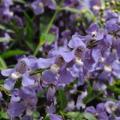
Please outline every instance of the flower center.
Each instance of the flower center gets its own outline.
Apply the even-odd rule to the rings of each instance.
[[[80,58],[76,57],[75,62],[79,65],[83,66],[85,64],[83,62]]]
[[[42,8],[44,7],[42,2],[39,2],[39,7]]]
[[[15,72],[11,74],[11,78],[16,80],[17,79],[21,77],[21,74],[19,72]]]
[[[50,68],[52,72],[57,73],[58,73],[58,72],[60,68],[57,64],[53,64]]]
[[[104,70],[108,72],[112,72],[112,67],[108,65],[105,65],[104,68]]]

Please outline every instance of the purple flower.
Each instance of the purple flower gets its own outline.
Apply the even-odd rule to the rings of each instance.
[[[34,83],[34,78],[32,81],[29,77],[29,74],[27,74],[31,72],[29,71],[36,69],[36,59],[33,57],[27,57],[29,58],[23,57],[25,58],[20,59],[15,67],[15,68],[4,70],[2,70],[1,74],[6,77],[8,77],[5,81],[4,86],[6,89],[11,90],[13,89],[15,84],[18,79],[23,77],[23,82],[22,80],[23,87],[27,82],[27,85],[29,81],[29,85],[33,85]]]
[[[8,113],[11,117],[17,117],[22,114],[23,114],[24,111],[28,112],[26,111],[30,110],[28,111],[33,110],[36,108],[37,100],[37,98],[35,88],[24,87],[24,88],[14,90],[12,93],[11,99],[9,104]]]
[[[25,110],[25,105],[23,103],[13,102],[9,104],[8,109],[7,111],[10,117],[12,118],[17,117],[21,115],[22,115]]]
[[[56,8],[56,4],[55,0],[42,0],[44,4],[44,5],[53,10],[57,9]]]
[[[22,119],[23,120],[33,120],[33,117],[29,115],[25,115]]]
[[[43,72],[42,75],[41,80],[42,80],[44,84],[56,84],[57,82],[56,73],[53,72],[49,70],[47,70]]]
[[[45,58],[40,58],[37,60],[38,68],[42,69],[49,68],[53,63],[54,65],[55,58],[51,58],[43,59]]]
[[[0,93],[0,102],[3,98],[3,96],[1,92]]]
[[[81,60],[81,65],[79,64],[74,64],[69,70],[71,74],[73,77],[78,79],[78,83],[79,85],[83,85],[84,84],[85,76],[85,71],[84,70],[82,61]]]
[[[83,103],[83,99],[87,96],[87,91],[85,91],[80,94],[82,95],[79,95],[77,99],[76,106],[77,110],[80,110],[81,108],[84,109],[86,105]]]
[[[37,82],[38,81],[34,78],[31,78],[33,77],[28,75],[30,74],[24,74],[22,78],[22,86],[26,87],[29,86],[35,86]]]
[[[87,107],[85,111],[90,113],[97,117],[98,119],[99,120],[109,120],[108,117],[108,116],[105,109],[104,103],[100,103],[96,106],[96,110],[93,106]]]
[[[61,70],[58,72],[57,73],[53,71],[49,70],[44,71],[42,75],[41,79],[44,84],[49,84],[50,85],[51,84],[59,86],[68,84],[72,82],[73,80],[73,78],[71,74],[68,70],[64,69],[62,70]]]
[[[50,120],[63,120],[61,116],[59,115],[54,114],[50,114],[50,116],[49,114]]]
[[[3,0],[3,3],[5,7],[10,7],[8,6],[13,5],[13,0]]]
[[[115,59],[114,59],[115,57],[113,55],[112,57],[114,57],[114,58],[111,58],[111,57],[107,57],[110,59],[106,59],[101,66],[102,69],[100,69],[104,71],[100,74],[99,75],[98,79],[103,80],[101,81],[107,80],[111,85],[113,83],[114,77],[119,78],[120,76],[120,66],[119,68],[120,64],[119,60]]]
[[[59,72],[58,80],[58,84],[61,85],[65,85],[71,83],[73,80],[73,78],[70,72],[71,71],[66,70],[68,69],[64,69]]]
[[[49,114],[54,114],[56,111],[55,100],[53,101],[49,101],[50,103],[49,102],[50,105],[46,107],[46,112]]]
[[[54,49],[49,52],[49,55],[56,58],[62,57],[65,62],[67,63],[71,62],[74,58],[74,53],[71,51],[65,46],[66,47],[61,47]]]
[[[9,78],[5,80],[4,85],[3,87],[8,90],[12,90],[13,89],[16,82],[16,80]]]
[[[19,102],[21,99],[20,94],[20,90],[18,89],[14,89],[11,94],[11,102]]]
[[[115,102],[111,101],[107,101],[105,104],[105,108],[106,110],[109,114],[113,114],[117,109],[117,104]]]
[[[53,0],[35,0],[31,5],[31,6],[33,9],[35,14],[38,15],[44,13],[44,7],[47,7],[53,10],[56,8],[56,2]]]
[[[103,91],[105,92],[106,88],[107,88],[107,86],[103,81],[99,80],[97,82],[96,80],[93,84],[93,86],[94,90],[98,90]]]
[[[56,91],[56,90],[54,86],[50,86],[48,89],[47,94],[46,96],[48,101],[53,101]]]
[[[78,9],[81,9],[82,5],[81,7],[81,1],[77,0],[65,0],[64,5],[66,7],[70,7]]]
[[[90,2],[89,3],[90,7],[93,12],[93,13],[97,15],[98,14],[101,7],[101,1],[99,0],[89,0]]]
[[[9,18],[13,17],[13,13],[10,9],[10,6],[13,5],[13,1],[11,0],[3,0],[0,5],[0,10],[2,14],[0,15],[4,17],[5,17],[9,19]]]
[[[105,27],[109,33],[117,33],[120,29],[120,23],[119,25],[120,21],[119,14],[116,13],[109,10],[105,11],[105,18],[106,20]]]
[[[33,9],[35,14],[38,15],[43,13],[44,11],[44,3],[43,5],[42,0],[35,0],[31,5],[31,6]]]
[[[109,9],[108,9],[104,11],[104,18],[107,20],[114,19],[115,17],[115,20],[118,16],[119,15],[115,12],[113,12]]]
[[[71,40],[69,41],[68,46],[71,48],[78,48],[78,47],[82,49],[85,49],[86,47],[86,46],[83,40],[84,40],[84,37],[76,34],[74,35],[73,35]]]

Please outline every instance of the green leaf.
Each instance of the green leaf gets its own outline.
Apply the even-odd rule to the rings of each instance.
[[[24,4],[26,3],[25,0],[13,0],[14,2],[18,2]]]
[[[98,120],[91,114],[86,112],[86,113],[83,114],[86,119],[89,120]]]
[[[50,120],[49,115],[48,116],[47,114],[43,120]]]
[[[2,79],[0,79],[0,85],[4,84],[4,80]]]
[[[41,23],[40,26],[40,32],[44,33],[46,29],[46,24],[48,23],[45,24]]]
[[[13,40],[13,39],[10,38],[0,37],[0,42],[9,42]]]
[[[57,101],[59,110],[63,111],[64,109],[67,105],[67,99],[65,93],[66,92],[62,89],[60,89],[59,91],[58,89],[57,97]]]
[[[0,24],[0,29],[2,30],[6,30],[4,31],[14,33],[14,31],[10,29],[5,27],[5,26]]]
[[[6,112],[0,111],[0,120],[7,119],[8,120],[8,116]]]
[[[34,120],[38,120],[38,119],[40,115],[40,113],[36,111],[34,111],[33,114],[33,118]]]
[[[10,50],[5,52],[1,54],[1,57],[5,59],[18,55],[22,55],[26,53],[26,52],[22,50],[17,49],[15,50]]]
[[[69,120],[84,120],[84,117],[82,113],[78,112],[68,112],[66,115]]]
[[[0,57],[0,70],[8,68],[7,67],[7,66],[4,60]]]
[[[0,29],[5,30],[6,29],[5,26],[4,26],[0,24]]]
[[[89,83],[88,82],[89,86],[88,88],[87,92],[88,90],[88,95],[83,99],[85,100],[83,100],[85,104],[87,104],[94,100],[95,99],[99,98],[102,94],[102,92],[96,91],[95,92]]]
[[[108,90],[109,90],[113,92],[118,95],[120,95],[120,87],[118,86],[119,87],[115,86],[108,86]]]
[[[28,41],[32,42],[34,37],[34,33],[33,24],[33,19],[25,12],[24,11],[25,21],[26,19],[26,24],[24,30],[25,37]]]
[[[120,95],[120,79],[116,80],[115,80],[112,85],[108,85],[107,88],[109,90],[112,92],[113,92],[117,95]]]
[[[40,98],[46,97],[45,96],[43,91],[42,91],[38,93],[37,92],[37,97]]]
[[[105,7],[105,0],[101,0],[101,8],[104,9]]]
[[[46,43],[50,45],[51,44],[55,41],[55,35],[50,33],[45,34],[47,33],[42,33],[41,38],[40,36],[41,45],[45,44]]]
[[[31,50],[33,51],[34,49],[35,48],[33,43],[28,41],[25,41],[26,44],[30,49]]]

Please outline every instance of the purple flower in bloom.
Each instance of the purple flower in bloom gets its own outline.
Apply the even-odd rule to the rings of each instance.
[[[42,69],[49,68],[53,63],[54,65],[55,58],[46,58],[48,59],[43,58],[39,58],[37,61],[39,62],[37,62],[38,68]]]
[[[22,119],[23,120],[33,120],[33,117],[29,115],[25,115]]]
[[[26,58],[27,57],[20,59],[15,67],[15,68],[12,69],[2,70],[1,74],[6,77],[8,77],[5,81],[4,86],[6,89],[11,90],[12,90],[15,84],[18,79],[23,77],[23,84],[24,86],[26,81],[26,83],[29,82],[31,84],[33,84],[34,79],[33,81],[29,79],[29,75],[28,74],[30,71],[35,69],[36,67],[36,59],[34,57],[30,57]]]
[[[55,84],[56,85],[57,84],[56,73],[53,72],[49,70],[47,70],[43,72],[42,75],[41,80],[42,80],[44,84]]]
[[[54,95],[55,97],[56,90],[54,86],[50,86],[48,89],[47,94],[46,96],[48,101],[52,102],[54,99]]]
[[[12,118],[17,117],[21,115],[22,115],[22,114],[25,110],[25,105],[23,103],[13,102],[11,103],[10,103],[8,107],[8,111],[7,111],[10,117]]]
[[[33,110],[32,111],[36,108],[37,100],[36,92],[35,88],[24,87],[24,88],[14,90],[12,93],[11,99],[9,104],[8,111],[7,111],[10,117],[15,118],[13,117],[17,117],[23,114],[23,112],[27,111],[26,112]]]
[[[0,51],[2,54],[0,58],[0,69],[5,68],[4,62],[8,64],[8,69],[1,71],[0,94],[0,118],[3,119],[2,112],[7,112],[9,119],[21,119],[25,120],[42,119],[58,120],[69,119],[69,113],[73,113],[73,117],[81,112],[80,118],[85,117],[85,112],[90,113],[98,120],[120,120],[120,98],[119,94],[120,64],[120,14],[116,10],[119,3],[118,0],[106,1],[104,6],[104,1],[98,0],[64,0],[63,2],[59,0],[28,0],[30,1],[22,0],[2,0],[0,3],[0,13],[1,11],[0,20],[0,34],[3,39],[0,38],[0,49],[2,43],[2,49],[5,54]],[[46,41],[40,48],[40,53],[36,53],[39,58],[32,56],[24,56],[19,58],[17,63],[13,68],[9,68],[11,63],[14,65],[14,59],[15,61],[14,52],[9,51],[18,47],[19,50],[29,51],[25,54],[31,54],[34,50],[38,43],[42,41],[42,39],[38,40],[42,33],[52,33],[55,37],[55,41],[51,43]],[[45,36],[46,40],[52,39],[52,36]],[[4,85],[1,83],[5,77]],[[31,14],[31,9],[33,10],[34,14]],[[56,115],[60,113],[63,116]],[[111,3],[115,4],[112,7]],[[95,92],[92,97],[92,92]],[[49,21],[49,24],[45,24]],[[40,23],[40,29],[38,26]],[[6,44],[4,41],[5,38]],[[98,92],[98,94],[94,95]]]
[[[42,0],[35,0],[31,5],[31,6],[33,9],[35,14],[38,15],[43,13],[44,11],[44,6],[42,2]]]
[[[6,17],[9,19],[9,18],[13,17],[13,13],[10,9],[10,6],[13,5],[13,1],[11,0],[2,0],[2,2],[0,4],[0,10],[2,14],[1,14],[0,18],[1,20],[1,16]]]
[[[76,34],[74,35],[73,35],[71,40],[69,41],[68,46],[71,48],[76,48],[80,47],[81,49],[85,49],[86,47],[86,46],[84,42],[85,37],[83,36],[81,36],[77,34]]]
[[[88,28],[86,32],[87,32],[87,34],[85,39],[86,45],[87,43],[87,48],[91,49],[92,47],[93,49],[97,47],[95,46],[98,46],[100,41],[103,39],[104,35],[104,31],[101,29],[99,27],[96,23],[92,23],[94,24],[91,24],[89,28]]]
[[[46,7],[46,6],[51,9],[54,10],[56,7],[56,2],[53,0],[35,0],[31,5],[31,6],[33,9],[35,14],[38,15],[44,13],[44,7]]]
[[[105,109],[104,103],[100,103],[96,106],[96,110],[93,106],[87,107],[85,111],[90,113],[97,117],[98,119],[99,120],[109,120],[108,116]]]
[[[107,55],[105,60],[103,57],[103,61],[101,65],[99,65],[101,66],[97,68],[103,70],[103,73],[102,71],[100,75],[99,73],[98,79],[103,80],[101,81],[108,80],[108,82],[112,84],[112,83],[114,79],[114,77],[119,78],[120,76],[120,69],[119,65],[120,67],[120,62],[119,61],[114,54],[110,54],[107,58]]]
[[[110,33],[115,33],[116,32],[117,33],[120,29],[120,23],[119,25],[120,21],[120,16],[119,18],[120,15],[109,10],[106,10],[105,12],[105,16],[104,16],[106,20],[105,27],[108,31]]]
[[[64,85],[68,84],[73,81],[73,78],[70,72],[71,71],[65,70],[67,69],[62,69],[64,70],[61,70],[57,73],[53,71],[49,70],[44,71],[42,75],[41,79],[44,84],[49,84],[50,86],[50,84],[58,86]]]
[[[105,104],[105,108],[106,110],[109,114],[113,114],[113,111],[114,113],[117,109],[117,104],[115,102],[111,101],[107,101]]]
[[[101,0],[89,0],[90,2],[89,1],[90,8],[93,12],[93,13],[97,15],[98,14],[101,7]]]
[[[61,85],[66,85],[72,82],[73,80],[73,78],[70,72],[71,71],[66,70],[68,69],[62,69],[64,70],[60,70],[58,78],[58,84]]]
[[[87,96],[87,91],[85,91],[81,93],[82,94],[78,96],[76,104],[76,107],[79,111],[81,108],[84,109],[86,105],[83,103],[83,99]]]
[[[49,56],[51,56],[57,58],[62,57],[65,62],[67,63],[71,62],[74,58],[74,53],[71,51],[65,46],[64,47],[60,47],[55,49],[53,49],[49,52]]]
[[[50,120],[63,120],[61,116],[54,114],[50,114],[50,116],[49,114]]]

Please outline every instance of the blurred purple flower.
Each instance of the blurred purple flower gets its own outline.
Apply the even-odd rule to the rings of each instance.
[[[93,106],[87,107],[85,111],[90,113],[94,115],[94,116],[98,118],[98,120],[109,120],[108,116],[105,109],[104,103],[100,103],[96,106],[96,110]]]
[[[61,116],[59,115],[53,114],[48,115],[50,116],[50,120],[63,120]]]
[[[47,7],[53,10],[56,8],[56,2],[53,0],[35,0],[31,5],[31,6],[33,9],[35,14],[38,15],[44,13],[44,7]]]

